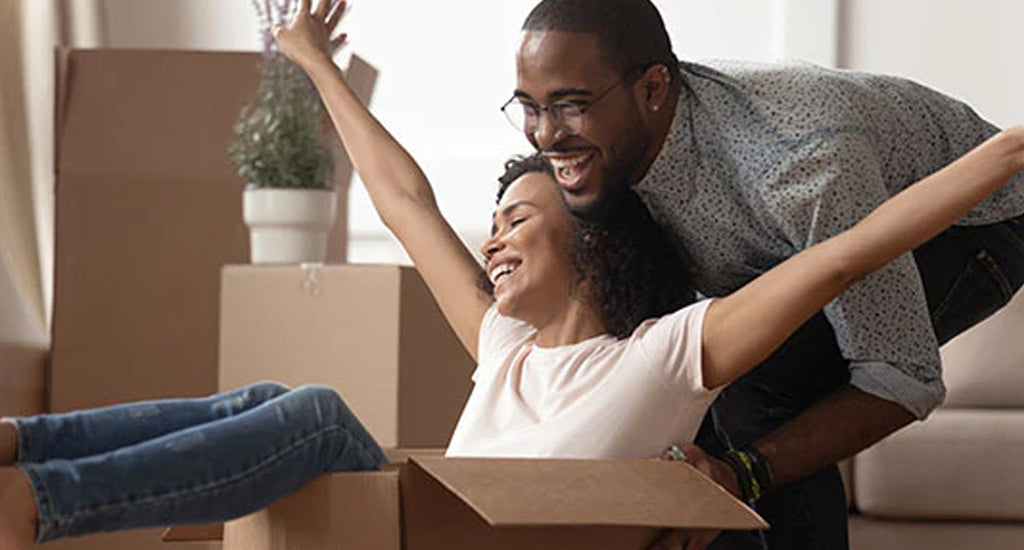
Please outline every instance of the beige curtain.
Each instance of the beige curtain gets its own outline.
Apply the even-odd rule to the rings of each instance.
[[[0,150],[0,340],[48,340],[53,280],[53,138],[54,52],[55,46],[94,47],[103,46],[103,6],[101,0],[0,0]]]

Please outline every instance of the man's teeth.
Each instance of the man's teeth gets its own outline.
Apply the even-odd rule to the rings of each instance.
[[[549,160],[557,175],[564,180],[568,180],[572,178],[578,173],[577,168],[587,162],[590,158],[591,154],[587,154],[574,157],[565,157],[555,158],[549,157]]]
[[[566,170],[574,168],[582,164],[588,160],[589,155],[582,155],[577,157],[567,158],[548,158],[553,168],[557,170]]]

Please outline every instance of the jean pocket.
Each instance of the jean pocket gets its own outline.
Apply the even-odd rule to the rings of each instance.
[[[987,250],[981,250],[967,263],[964,269],[951,286],[949,291],[932,313],[932,321],[939,343],[944,343],[961,332],[981,321],[1005,305],[1013,295],[1014,287]]]

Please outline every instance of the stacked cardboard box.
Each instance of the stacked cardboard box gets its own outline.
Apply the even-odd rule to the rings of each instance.
[[[44,411],[45,379],[45,367],[49,351],[43,345],[18,345],[0,342],[0,417],[36,414]]]
[[[238,111],[257,86],[259,54],[108,50],[69,50],[57,54],[56,143],[56,237],[55,304],[48,408],[57,412],[134,400],[209,394],[216,390],[217,315],[219,270],[223,264],[247,260],[247,235],[241,220],[241,185],[225,155]],[[55,550],[156,550],[162,546],[159,529],[60,541],[52,545]]]
[[[469,393],[474,362],[452,332],[418,273],[410,267],[353,265],[225,266],[222,278],[219,365],[221,389],[230,389],[261,380],[274,380],[293,386],[316,383],[334,387],[381,445],[387,447],[445,447]]]

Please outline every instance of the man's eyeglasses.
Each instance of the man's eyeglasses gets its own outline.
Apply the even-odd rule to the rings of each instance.
[[[537,105],[519,97],[513,97],[500,108],[512,126],[528,135],[533,135],[539,130],[542,113],[546,112],[555,128],[564,132],[569,135],[577,135],[582,131],[584,114],[619,85],[623,84],[626,80],[620,80],[586,102],[574,101],[556,101],[545,107]]]

